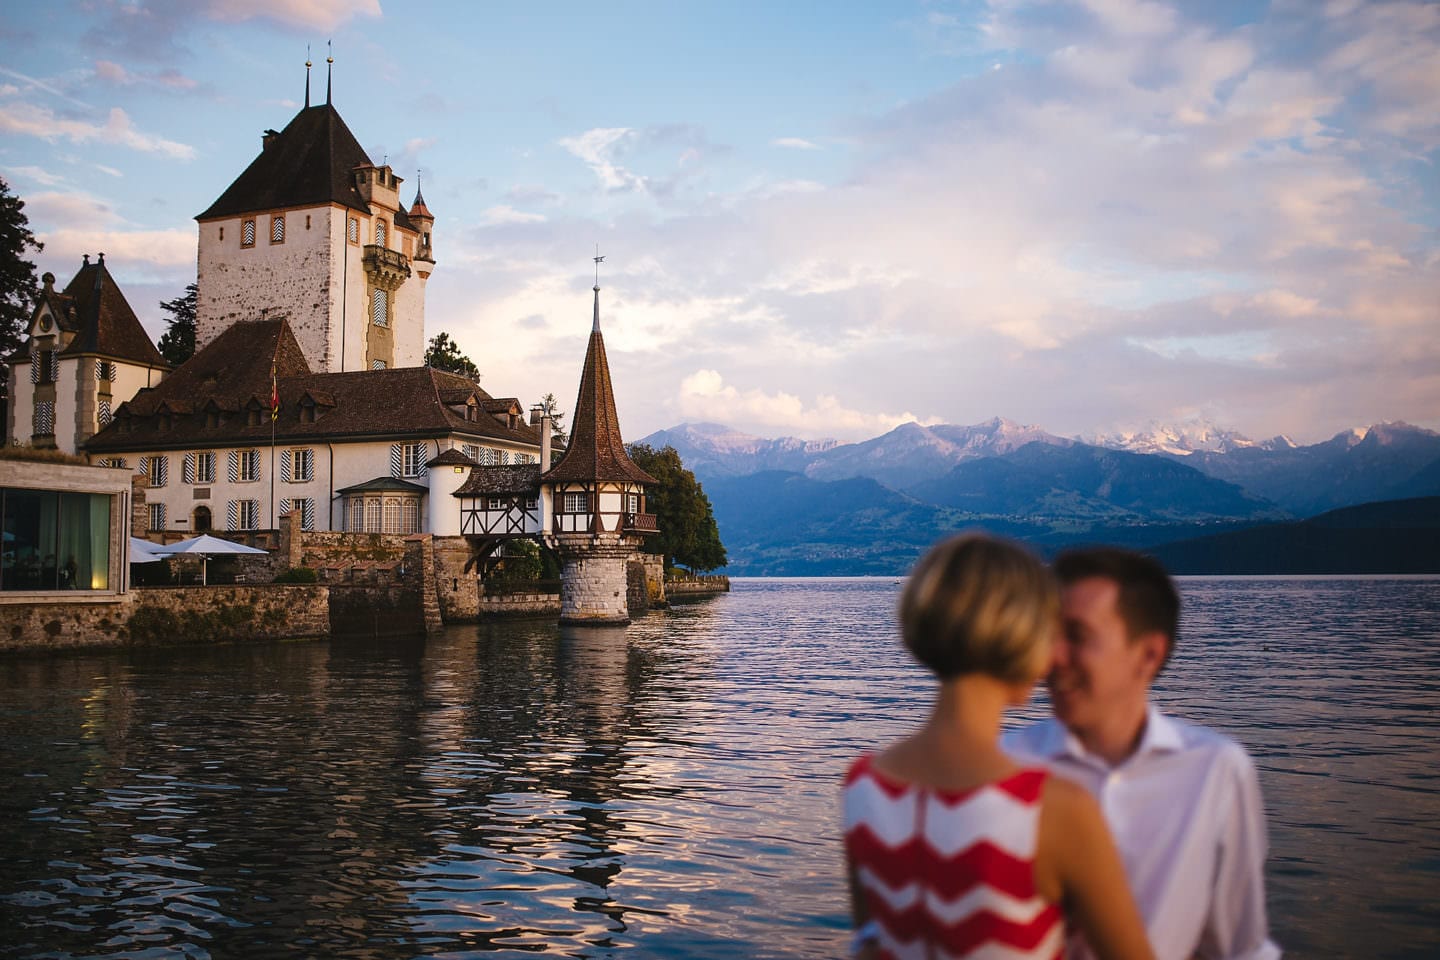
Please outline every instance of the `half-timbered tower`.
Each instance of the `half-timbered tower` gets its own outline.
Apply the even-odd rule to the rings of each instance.
[[[626,589],[627,562],[635,556],[645,536],[656,532],[655,516],[647,510],[647,488],[658,482],[630,460],[624,448],[600,323],[598,283],[594,288],[594,318],[577,397],[569,444],[560,460],[540,476],[542,498],[550,505],[544,540],[560,555],[562,563],[561,622],[599,624],[628,622]]]

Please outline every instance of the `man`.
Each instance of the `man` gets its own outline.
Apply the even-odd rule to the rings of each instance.
[[[1062,586],[1062,631],[1047,682],[1056,718],[1007,735],[1005,743],[1012,752],[1039,760],[1055,772],[1083,785],[1097,797],[1111,830],[1159,960],[1274,960],[1281,952],[1268,938],[1263,885],[1266,839],[1263,807],[1253,763],[1240,745],[1217,732],[1164,715],[1149,700],[1150,687],[1171,654],[1178,631],[1180,598],[1167,573],[1156,561],[1126,550],[1099,549],[1062,553],[1053,564]],[[1073,944],[1074,956],[1090,956],[1081,944]]]

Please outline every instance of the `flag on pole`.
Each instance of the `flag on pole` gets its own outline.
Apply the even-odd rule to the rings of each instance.
[[[278,415],[279,405],[277,363],[272,359],[272,383],[271,406],[270,416],[272,423],[278,419]]]

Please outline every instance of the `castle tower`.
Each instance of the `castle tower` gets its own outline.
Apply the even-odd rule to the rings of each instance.
[[[56,292],[54,274],[44,273],[42,293],[31,315],[23,347],[9,360],[11,397],[7,435],[15,442],[72,454],[82,451],[87,440],[110,423],[113,411],[141,389],[159,384],[170,369],[146,333],[108,269],[102,252],[95,263],[85,254],[83,264],[63,291]]]
[[[430,238],[434,220],[417,191],[414,220],[399,198],[400,179],[388,165],[374,166],[331,102],[311,107],[308,102],[283,130],[263,133],[261,152],[209,208],[199,214],[197,350],[235,323],[285,316],[294,332],[313,371],[329,373],[423,365],[425,285],[435,263]]]
[[[594,318],[575,407],[568,447],[558,463],[541,475],[542,496],[551,503],[545,542],[560,555],[562,564],[561,623],[621,626],[629,621],[627,602],[627,563],[636,556],[645,536],[657,532],[655,517],[646,510],[647,488],[658,482],[629,459],[621,435],[599,316],[599,283],[594,288]]]

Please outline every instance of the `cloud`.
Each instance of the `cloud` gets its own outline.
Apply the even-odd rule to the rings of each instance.
[[[58,116],[48,108],[30,103],[12,101],[0,104],[0,132],[32,136],[51,142],[62,139],[79,144],[98,142],[123,146],[142,152],[159,154],[173,159],[190,160],[196,155],[193,147],[137,130],[124,110],[118,107],[111,108],[104,123],[98,123]]]
[[[721,374],[711,368],[696,371],[680,382],[677,401],[678,413],[687,418],[732,423],[738,421],[758,425],[789,434],[815,435],[817,431],[839,438],[857,439],[877,435],[907,422],[937,423],[942,421],[932,418],[922,419],[909,412],[895,414],[866,412],[846,408],[836,396],[826,394],[818,395],[808,406],[799,396],[783,391],[773,393],[757,388],[742,391],[725,383]]]
[[[205,7],[207,15],[223,22],[241,22],[252,19],[267,19],[285,26],[325,32],[333,31],[354,18],[377,18],[383,16],[379,0],[208,0]]]
[[[198,82],[173,68],[167,68],[155,71],[140,73],[133,72],[122,65],[108,60],[96,60],[94,71],[95,78],[108,85],[129,87],[140,86],[187,92],[198,88]]]
[[[702,129],[690,124],[671,123],[639,128],[620,127],[591,129],[575,136],[560,139],[557,144],[588,165],[607,194],[630,194],[663,200],[673,199],[681,186],[702,176],[709,159],[729,150],[709,141]],[[639,173],[633,167],[645,167],[654,172]]]
[[[64,183],[64,179],[58,175],[39,167],[29,166],[12,167],[13,173],[33,181],[43,186],[56,186]]]
[[[196,238],[194,229],[140,229],[127,222],[104,200],[83,192],[43,192],[26,199],[27,215],[37,236],[46,246],[41,258],[58,277],[68,276],[77,268],[83,255],[104,252],[113,272],[120,277],[193,277]]]
[[[771,141],[772,145],[781,147],[804,150],[818,150],[822,149],[819,145],[805,139],[793,137],[783,137]]]
[[[520,211],[508,205],[496,205],[484,210],[482,223],[486,225],[543,223],[546,219],[545,215]]]

